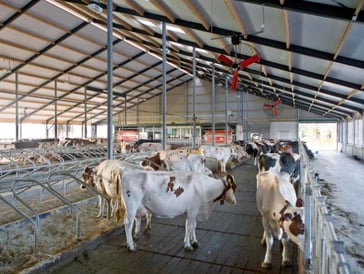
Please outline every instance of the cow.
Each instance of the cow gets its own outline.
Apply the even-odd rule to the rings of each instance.
[[[134,144],[131,151],[134,152],[140,152],[157,151],[162,150],[162,147],[161,140],[155,140],[143,139],[139,139],[141,140],[137,140]]]
[[[186,218],[184,245],[185,251],[190,251],[199,246],[196,236],[196,222],[207,220],[213,208],[217,203],[226,201],[232,204],[236,204],[235,194],[236,184],[232,175],[225,175],[225,177],[220,179],[213,178],[201,173],[181,171],[150,171],[130,170],[123,173],[122,180],[123,184],[122,191],[122,195],[126,211],[124,222],[128,251],[136,251],[132,236],[133,221],[135,216],[139,217],[144,215],[148,211],[157,216],[164,218],[173,218],[180,215],[185,214]]]
[[[160,155],[161,159],[166,160],[180,160],[185,159],[192,153],[186,149],[176,149],[174,150],[166,150],[160,151]]]
[[[129,143],[124,140],[123,139],[120,143],[120,152],[124,154],[126,153],[130,153],[132,148],[130,143]]]
[[[249,156],[244,147],[246,147],[239,144],[233,143],[232,142],[231,146],[233,153],[236,154],[236,159],[238,163],[244,161],[249,158]]]
[[[226,173],[226,166],[231,157],[236,157],[236,154],[233,152],[231,147],[216,147],[205,145],[203,145],[199,147],[205,157],[210,157],[214,158],[220,163],[221,171],[221,172]]]
[[[173,160],[164,160],[167,164],[168,168],[168,170],[182,170],[203,173],[212,177],[213,173],[210,169],[206,167],[206,159],[204,155],[198,154],[189,154],[185,159]]]
[[[206,167],[206,159],[203,155],[199,154],[192,154],[186,155],[182,153],[176,152],[171,153],[163,150],[154,155],[150,157],[146,157],[140,164],[144,169],[148,170],[149,168],[152,170],[170,170],[168,171],[177,170],[182,170],[189,171],[200,172],[204,173],[208,175],[212,175],[212,171]]]
[[[274,238],[281,240],[283,246],[282,255],[282,265],[286,266],[291,264],[289,251],[288,240],[292,240],[303,252],[304,248],[304,239],[303,208],[296,206],[301,206],[300,202],[297,198],[295,191],[291,183],[289,174],[285,172],[276,173],[272,171],[267,171],[256,174],[257,182],[256,201],[258,210],[262,217],[262,222],[264,230],[263,236],[261,242],[262,245],[266,244],[266,251],[262,267],[265,268],[272,268],[272,249]]]
[[[121,217],[122,211],[122,205],[119,198],[119,194],[120,192],[119,187],[121,187],[121,161],[117,160],[105,160],[95,166],[86,166],[82,175],[83,180],[84,184],[93,188],[99,193],[105,196],[109,197],[110,201],[112,204],[112,210],[111,215],[114,216],[115,214],[117,221]],[[101,217],[103,213],[104,205],[104,200],[100,194],[98,197],[99,212],[97,217]]]
[[[145,157],[145,159],[140,162],[140,165],[144,168],[148,167],[153,170],[167,170],[168,168],[166,161],[163,159],[161,158],[165,158],[165,153],[161,152],[158,152],[158,153],[150,157]]]
[[[95,166],[86,166],[82,175],[84,184],[95,189],[97,192],[109,197],[112,207],[111,215],[116,217],[116,221],[117,221],[124,216],[124,203],[122,199],[121,192],[122,183],[121,180],[122,173],[128,170],[141,169],[139,166],[125,161],[115,160],[105,160]],[[98,197],[99,212],[97,217],[101,217],[103,213],[105,202],[100,194]],[[136,223],[135,227],[134,238],[138,238],[140,233],[141,219],[136,217]],[[146,220],[145,233],[149,233],[151,229],[151,214],[147,213],[146,216]]]
[[[260,155],[261,151],[260,147],[254,142],[249,142],[248,144],[247,142],[245,149],[248,155],[252,156],[254,160],[254,166],[257,166],[257,157]]]
[[[261,154],[259,157],[258,166],[259,172],[266,171],[270,170],[276,172],[276,173],[285,172],[289,174],[291,179],[291,183],[293,184],[296,191],[297,196],[301,199],[300,181],[299,183],[300,175],[300,155],[294,153],[284,152],[279,153],[271,153]]]

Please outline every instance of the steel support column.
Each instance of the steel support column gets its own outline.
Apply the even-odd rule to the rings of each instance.
[[[166,63],[167,55],[166,57],[167,52],[166,41],[166,23],[162,21],[162,147],[164,151],[166,148],[166,143],[167,139],[166,132],[166,120],[167,98],[166,94],[167,90],[166,83]]]
[[[113,29],[112,12],[113,0],[108,0],[107,5],[107,59],[108,63],[107,66],[107,76],[108,81],[107,85],[108,89],[107,108],[107,147],[107,159],[113,159],[113,126],[112,117],[113,109],[112,111],[113,87],[113,57],[112,53],[113,49]]]

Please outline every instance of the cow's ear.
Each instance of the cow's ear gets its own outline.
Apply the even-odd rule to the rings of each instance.
[[[232,176],[229,174],[228,173],[226,179],[227,177],[227,181],[230,185],[232,182]]]

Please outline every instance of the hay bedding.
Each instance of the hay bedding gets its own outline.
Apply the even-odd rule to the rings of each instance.
[[[86,240],[110,230],[117,225],[114,221],[109,221],[105,218],[97,218],[98,209],[93,201],[92,203],[85,203],[78,206],[80,214],[80,239],[76,241],[76,218],[74,213],[68,208],[64,211],[53,211],[45,217],[39,220],[39,225],[38,258],[35,257],[34,248],[34,230],[32,225],[28,222],[21,221],[17,224],[0,227],[0,273],[17,273],[30,267],[48,258],[69,250],[78,245],[82,241]],[[43,202],[44,206],[48,204]]]

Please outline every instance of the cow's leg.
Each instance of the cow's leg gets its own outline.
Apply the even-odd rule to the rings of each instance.
[[[152,215],[151,213],[147,213],[146,216],[146,223],[144,233],[146,234],[150,234],[151,228],[151,221]]]
[[[115,200],[113,199],[110,200],[111,213],[111,217],[115,217],[117,213],[116,213],[118,205],[117,204]]]
[[[141,216],[136,216],[135,219],[135,227],[133,237],[136,240],[138,240],[140,236],[141,220]]]
[[[98,202],[99,212],[97,216],[97,218],[101,218],[99,217],[103,216],[104,206],[104,198],[100,195],[98,195]]]
[[[291,265],[290,250],[289,241],[287,237],[285,236],[283,236],[281,240],[283,248],[282,251],[282,266],[289,266]]]
[[[194,247],[195,248],[199,247],[199,243],[198,243],[195,231],[196,227],[196,218],[192,217],[187,217],[186,222],[185,231],[185,235],[184,244],[185,242],[184,249],[187,251],[192,251]]]
[[[184,245],[184,249],[187,251],[192,251],[193,249],[190,242],[192,227],[191,223],[190,223],[188,218],[186,219],[185,230]]]
[[[136,215],[136,211],[135,209],[133,210],[128,210],[125,215],[124,222],[125,231],[126,235],[127,245],[128,249],[132,252],[136,251],[136,248],[135,248],[132,236],[132,232],[134,221]]]
[[[194,218],[193,222],[191,221],[190,223],[193,223],[193,229],[191,235],[191,243],[193,248],[198,248],[199,246],[199,244],[197,240],[196,233],[196,226],[197,224],[195,219]]]
[[[139,239],[141,230],[141,217],[137,216],[135,219],[135,227],[134,234],[133,236],[135,240]],[[150,213],[146,213],[145,215],[146,219],[146,223],[144,232],[145,234],[149,234],[151,230],[151,218],[152,214]]]
[[[274,239],[273,234],[269,226],[268,221],[263,218],[264,236],[265,234],[266,251],[263,263],[262,264],[262,268],[272,268],[272,262],[271,264],[272,258],[272,250]]]
[[[265,246],[266,244],[266,234],[264,230],[262,237],[261,242],[260,241],[261,245]]]
[[[221,168],[221,172],[225,173],[226,171],[226,166],[223,160],[218,161],[220,162]]]

